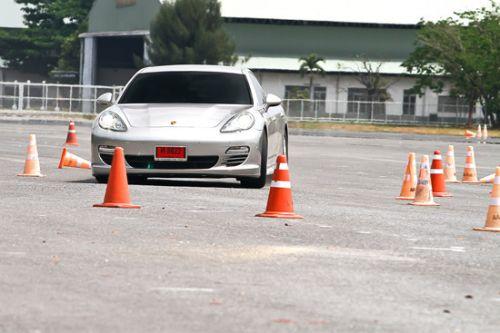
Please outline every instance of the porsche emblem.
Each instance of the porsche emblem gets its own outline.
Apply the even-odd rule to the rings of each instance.
[[[178,123],[175,121],[171,121],[170,123],[171,125],[175,125]]]

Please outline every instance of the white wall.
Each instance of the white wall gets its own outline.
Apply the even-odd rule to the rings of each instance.
[[[348,88],[365,88],[353,75],[343,74],[329,74],[325,76],[316,75],[314,81],[315,85],[326,87],[326,113],[345,113],[347,108]],[[306,76],[302,77],[297,73],[271,72],[262,72],[254,71],[254,72],[265,90],[284,99],[286,85],[298,85],[309,86],[309,78]],[[386,102],[386,114],[397,116],[402,115],[402,107],[404,90],[412,88],[415,83],[415,79],[407,76],[386,76],[385,79],[389,86],[387,90],[390,95],[392,100]],[[415,116],[420,117],[427,117],[431,114],[437,114],[438,94],[426,89],[425,94],[421,97],[417,96]],[[445,86],[444,92],[439,95],[449,95],[449,86]],[[478,117],[482,114],[479,105],[476,109],[476,116]],[[453,116],[453,114],[446,114],[440,113],[439,116]]]

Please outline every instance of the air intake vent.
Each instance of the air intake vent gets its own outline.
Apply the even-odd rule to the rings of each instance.
[[[244,163],[248,157],[250,148],[246,146],[238,146],[236,147],[232,147],[228,149],[227,148],[226,154],[223,160],[222,164],[228,167],[232,167],[240,165]]]

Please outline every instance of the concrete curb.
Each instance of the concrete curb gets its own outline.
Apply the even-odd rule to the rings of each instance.
[[[91,127],[96,115],[94,114],[71,113],[67,112],[34,111],[16,111],[0,110],[0,123],[19,123],[49,125],[68,125],[69,120],[73,120],[76,125]]]
[[[439,135],[419,134],[390,133],[384,132],[355,132],[336,130],[308,130],[293,128],[289,129],[291,135],[315,136],[326,137],[358,138],[375,139],[381,139],[425,141],[443,141],[457,143],[464,143],[466,142],[464,138],[460,136]],[[488,138],[488,144],[500,144],[500,138]],[[470,144],[473,145],[478,144],[477,140],[471,140]]]

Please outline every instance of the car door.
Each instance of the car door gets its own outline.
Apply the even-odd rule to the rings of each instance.
[[[265,120],[268,133],[268,166],[274,166],[276,158],[279,152],[279,146],[281,142],[279,126],[279,118],[281,114],[281,111],[279,107],[267,107],[265,102],[266,98],[266,94],[258,81],[254,75],[249,71],[248,75],[249,75],[252,84],[255,91],[254,91],[257,100],[258,108],[262,110],[262,113]]]

